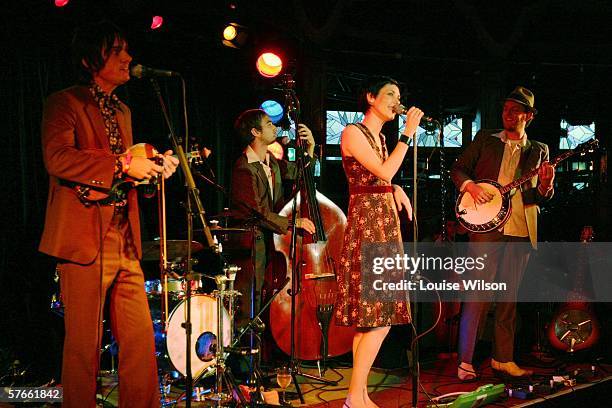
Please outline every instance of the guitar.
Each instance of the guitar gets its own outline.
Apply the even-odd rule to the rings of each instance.
[[[476,183],[486,191],[490,193],[494,196],[492,200],[483,204],[476,204],[471,195],[466,191],[460,193],[455,206],[455,212],[457,220],[469,231],[475,233],[484,233],[499,229],[507,222],[511,214],[511,196],[510,192],[538,174],[539,166],[512,182],[504,186],[492,180],[477,180]],[[583,143],[572,150],[564,153],[556,157],[550,164],[555,167],[562,161],[576,154],[584,154],[588,151],[594,150],[598,145],[598,139],[594,139]]]
[[[593,240],[594,233],[592,226],[586,226],[582,229],[580,239],[584,246],[579,253],[573,290],[568,297],[568,302],[561,306],[552,321],[548,328],[548,335],[551,345],[559,350],[570,352],[578,351],[589,348],[597,342],[599,338],[600,327],[597,319],[592,310],[590,303],[585,301],[585,290],[584,286],[585,280],[585,274],[588,260],[586,252],[586,245]]]
[[[159,181],[159,176],[148,179],[136,179],[126,175],[120,179],[115,180],[110,189],[100,189],[87,185],[75,184],[71,186],[77,194],[78,198],[87,206],[93,203],[106,200],[113,201],[120,201],[122,196],[124,196],[128,189],[141,185],[156,185]],[[138,143],[128,148],[127,151],[131,152],[132,157],[143,157],[157,162],[161,166],[161,161],[160,154],[153,145],[145,143]],[[186,154],[188,160],[198,165],[203,164],[203,159],[199,150],[194,150]],[[205,157],[208,150],[205,148],[201,150]]]

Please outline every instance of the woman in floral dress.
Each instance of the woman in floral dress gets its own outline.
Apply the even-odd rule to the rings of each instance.
[[[342,132],[341,147],[344,169],[348,180],[350,196],[348,219],[337,279],[339,292],[336,307],[336,321],[344,325],[355,325],[358,329],[353,341],[353,370],[345,405],[351,408],[376,407],[367,394],[367,379],[370,369],[384,339],[389,331],[391,325],[410,323],[410,310],[406,295],[379,293],[372,286],[374,275],[372,270],[361,270],[362,245],[377,243],[394,246],[400,250],[402,241],[398,212],[405,208],[411,220],[412,209],[408,198],[400,186],[390,184],[391,180],[400,167],[408,149],[408,141],[414,134],[423,114],[419,108],[411,107],[407,112],[405,130],[393,152],[388,154],[384,136],[381,132],[382,126],[396,117],[395,111],[400,102],[400,91],[397,81],[387,77],[373,77],[367,81],[358,101],[365,114],[363,122],[349,125]],[[389,275],[399,281],[401,277]]]

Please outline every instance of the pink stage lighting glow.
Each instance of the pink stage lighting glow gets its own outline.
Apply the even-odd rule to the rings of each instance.
[[[161,16],[153,16],[151,25],[151,29],[155,30],[161,27],[163,23],[163,17]]]
[[[56,7],[62,7],[66,6],[69,2],[69,0],[55,0],[54,3]]]

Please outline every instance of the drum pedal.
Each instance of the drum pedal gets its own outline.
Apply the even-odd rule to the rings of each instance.
[[[224,351],[225,351],[231,354],[238,355],[246,356],[247,355],[255,355],[259,354],[260,350],[259,348],[243,347],[224,347]]]

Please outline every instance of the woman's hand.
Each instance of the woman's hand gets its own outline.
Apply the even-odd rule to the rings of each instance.
[[[413,106],[406,112],[406,123],[404,133],[407,137],[413,138],[416,132],[416,130],[424,114],[419,108]]]
[[[413,220],[413,214],[412,207],[410,201],[408,197],[402,188],[398,185],[393,185],[393,194],[397,208],[398,212],[402,211],[404,208],[407,212],[409,222]]]

